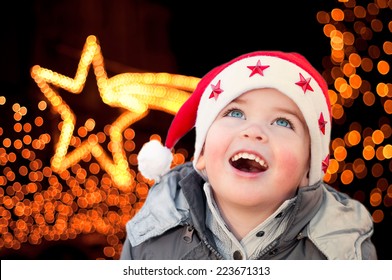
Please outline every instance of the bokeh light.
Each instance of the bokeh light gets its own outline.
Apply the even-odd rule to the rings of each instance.
[[[192,92],[200,78],[164,73],[125,73],[109,78],[104,69],[104,62],[99,43],[95,36],[89,36],[84,47],[74,80],[37,65],[31,68],[31,74],[43,95],[32,112],[60,116],[56,133],[52,133],[48,118],[43,115],[30,115],[28,108],[18,103],[9,103],[6,97],[1,96],[0,101],[4,112],[8,109],[12,118],[9,122],[2,122],[1,133],[0,163],[3,168],[0,178],[0,248],[20,249],[23,243],[38,245],[44,241],[54,241],[72,239],[81,234],[98,233],[107,236],[107,244],[102,251],[106,259],[118,259],[125,234],[125,224],[141,207],[153,182],[144,178],[137,170],[136,145],[134,141],[137,136],[131,125],[146,116],[152,108],[173,115]],[[95,119],[87,118],[81,126],[76,126],[77,115],[64,100],[56,88],[60,88],[72,94],[81,94],[91,65],[93,68],[101,98],[106,105],[123,109],[115,121],[106,125],[102,131],[97,131]],[[188,155],[182,150],[174,152],[173,166],[183,163]],[[43,162],[40,158],[46,158],[46,153],[52,154],[50,162]],[[150,137],[161,141],[160,135],[155,134]]]
[[[332,113],[334,120],[333,132],[340,131],[345,132],[344,141],[339,138],[333,139],[331,147],[332,156],[325,181],[339,189],[348,193],[365,204],[371,212],[375,223],[381,223],[385,217],[390,215],[391,197],[387,190],[391,185],[391,149],[390,138],[391,134],[392,94],[392,85],[390,81],[391,71],[390,67],[392,50],[391,35],[391,1],[381,0],[372,2],[348,0],[342,1],[340,6],[328,11],[319,11],[316,18],[320,24],[324,25],[323,31],[326,37],[330,38],[331,56],[323,60],[324,70],[323,75],[330,85],[332,109]],[[362,186],[365,179],[368,184],[365,191],[360,196],[355,186]]]
[[[1,116],[11,116],[0,124],[0,235],[0,248],[19,250],[24,244],[39,245],[46,241],[53,241],[73,239],[83,234],[98,233],[105,236],[106,246],[102,249],[106,259],[118,259],[125,234],[125,224],[141,207],[153,182],[144,178],[137,170],[137,141],[139,134],[133,125],[148,115],[150,109],[162,111],[173,115],[196,86],[199,78],[163,73],[124,73],[109,78],[105,71],[104,60],[98,40],[93,36],[88,36],[74,79],[36,65],[31,70],[31,74],[43,96],[33,108],[0,95]],[[324,180],[331,185],[347,193],[367,206],[376,224],[381,223],[391,214],[392,200],[392,147],[390,140],[392,133],[391,121],[392,107],[391,63],[392,47],[391,1],[379,0],[371,2],[367,1],[341,0],[332,11],[320,11],[314,16],[321,25],[325,36],[330,39],[330,56],[323,58],[323,75],[329,86],[333,120],[330,163]],[[77,127],[78,112],[72,110],[63,99],[57,88],[74,95],[82,94],[90,66],[93,70],[102,102],[109,106],[121,108],[123,113],[99,132],[97,120],[89,118]],[[173,166],[183,163],[191,156],[188,150],[180,148],[174,152]],[[59,120],[54,129],[49,121],[48,115]],[[149,138],[161,140],[161,135],[153,134]]]

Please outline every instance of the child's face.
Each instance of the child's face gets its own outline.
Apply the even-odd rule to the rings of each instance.
[[[239,206],[264,206],[269,205],[276,208],[285,200],[294,196],[298,187],[308,184],[307,174],[309,170],[310,154],[310,136],[303,115],[295,103],[287,96],[275,89],[266,88],[253,90],[243,94],[224,108],[219,114],[210,127],[206,137],[204,148],[195,166],[200,170],[205,170],[214,192],[215,199],[219,204],[226,203],[235,204]]]

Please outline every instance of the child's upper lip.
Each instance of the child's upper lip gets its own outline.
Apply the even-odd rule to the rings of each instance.
[[[241,170],[251,172],[260,172],[265,171],[268,167],[267,160],[258,153],[254,151],[250,151],[242,150],[234,153],[230,158],[230,164],[234,167]]]

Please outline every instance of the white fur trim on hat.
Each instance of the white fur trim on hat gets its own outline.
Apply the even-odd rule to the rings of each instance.
[[[155,182],[159,182],[161,176],[165,173],[170,170],[171,163],[173,158],[173,156],[169,148],[163,146],[158,140],[152,140],[144,144],[137,156],[138,162],[138,168],[141,173],[145,177],[149,179],[155,180]]]

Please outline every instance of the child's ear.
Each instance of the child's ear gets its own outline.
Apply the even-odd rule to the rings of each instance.
[[[199,157],[195,165],[195,167],[199,170],[204,170],[206,166],[205,162],[204,151],[204,146],[200,153]]]
[[[308,169],[306,173],[304,175],[300,182],[300,186],[299,184],[300,187],[304,186],[308,186],[309,184],[309,177],[310,169]]]

